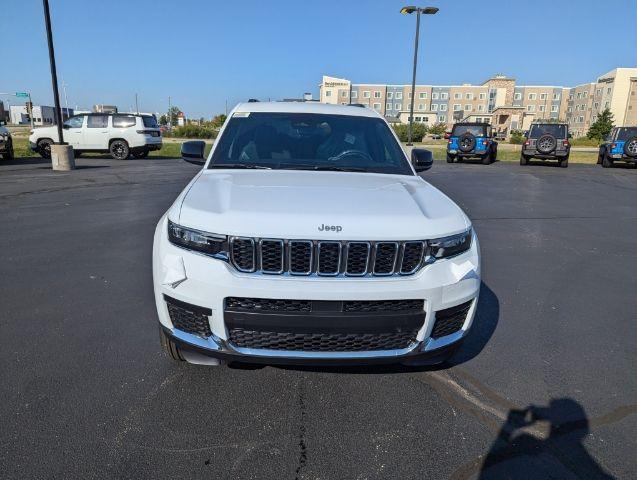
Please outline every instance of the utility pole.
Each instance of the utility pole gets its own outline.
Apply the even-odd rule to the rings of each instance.
[[[33,105],[30,92],[28,93],[29,105],[29,113],[30,123],[31,129],[34,129],[33,110]]]
[[[172,97],[168,96],[168,104],[169,122],[169,131],[172,132],[172,115],[171,102],[171,98]]]
[[[139,114],[138,98],[138,94],[136,92],[135,95],[135,99],[136,113]]]
[[[75,168],[74,156],[72,147],[64,143],[62,123],[62,115],[60,105],[56,66],[49,6],[48,0],[43,0],[43,5],[50,63],[51,75],[52,84],[57,124],[58,141],[50,146],[52,164],[53,170],[71,170]]]
[[[65,105],[67,118],[70,116],[69,113],[68,103],[66,87],[67,86],[63,79],[62,82],[62,84],[65,102]]]

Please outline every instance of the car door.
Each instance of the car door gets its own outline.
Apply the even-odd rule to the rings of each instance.
[[[64,140],[76,150],[81,150],[81,146],[83,138],[83,127],[85,120],[85,115],[78,115],[70,118],[63,123],[63,132]]]
[[[108,150],[109,131],[108,129],[109,115],[105,114],[93,114],[87,116],[86,126],[84,130],[83,141],[85,149],[94,150]]]

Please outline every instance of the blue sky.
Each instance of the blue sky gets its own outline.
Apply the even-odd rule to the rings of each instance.
[[[95,103],[117,104],[123,111],[133,105],[136,91],[139,95],[141,111],[166,111],[168,96],[192,118],[213,115],[247,98],[276,99],[301,96],[306,90],[317,94],[322,74],[346,77],[356,82],[385,83],[410,83],[415,17],[399,15],[399,9],[407,2],[396,0],[259,0],[226,1],[200,0],[50,0],[59,76],[67,85],[69,106],[91,107]],[[509,74],[524,84],[574,85],[594,80],[596,76],[618,66],[637,66],[637,30],[634,26],[635,0],[608,0],[603,2],[584,0],[521,1],[513,0],[432,0],[425,4],[440,7],[438,15],[423,18],[417,82],[435,84],[480,83],[494,73]],[[35,103],[52,103],[52,96],[41,0],[1,0],[0,11],[0,92],[30,90]]]

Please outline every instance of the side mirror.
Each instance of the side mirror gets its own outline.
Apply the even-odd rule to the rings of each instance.
[[[433,154],[430,150],[415,148],[411,152],[411,161],[414,168],[416,172],[420,172],[428,170],[432,167],[433,163]]]
[[[205,147],[205,141],[196,140],[194,141],[187,141],[182,144],[181,149],[181,155],[183,160],[190,163],[197,165],[204,165],[205,163],[204,153]]]

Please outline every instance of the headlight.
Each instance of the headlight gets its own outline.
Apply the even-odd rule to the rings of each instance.
[[[471,247],[472,235],[472,229],[470,229],[465,232],[459,234],[428,241],[429,250],[429,254],[432,260],[452,257],[460,254],[466,251]]]
[[[168,237],[170,242],[175,245],[185,249],[192,250],[226,260],[228,257],[228,246],[227,237],[222,235],[217,235],[183,227],[168,221]]]

